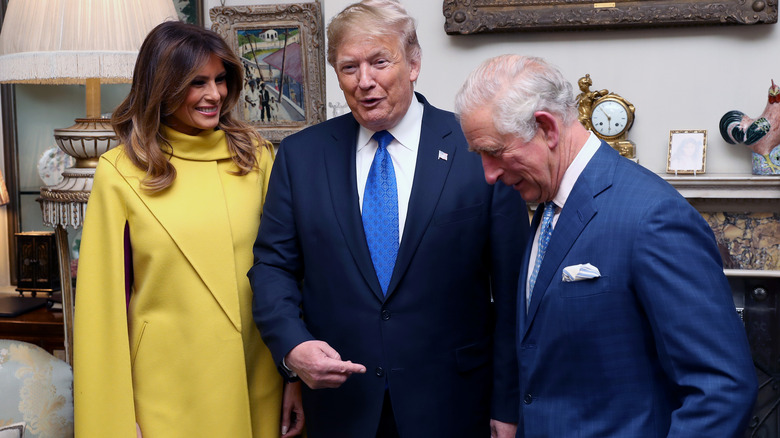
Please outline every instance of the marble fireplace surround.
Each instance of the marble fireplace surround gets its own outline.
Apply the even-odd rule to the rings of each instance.
[[[780,270],[780,176],[765,176],[719,174],[715,175],[680,176],[668,175],[660,175],[674,187],[702,214],[714,231],[726,269],[759,270]]]

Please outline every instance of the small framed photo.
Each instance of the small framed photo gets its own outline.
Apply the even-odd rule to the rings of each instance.
[[[242,93],[235,111],[239,118],[256,127],[263,137],[276,144],[285,137],[306,127],[326,120],[324,38],[320,2],[291,4],[276,4],[228,7],[222,6],[211,8],[209,12],[213,30],[222,36],[242,61],[245,75]]]
[[[706,147],[707,141],[706,130],[671,130],[670,135],[667,162],[667,173],[678,174],[695,174],[704,173],[706,169]]]

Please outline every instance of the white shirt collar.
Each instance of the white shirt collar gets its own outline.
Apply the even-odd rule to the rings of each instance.
[[[412,101],[404,117],[393,127],[388,130],[399,143],[404,147],[412,151],[416,151],[420,138],[421,122],[423,114],[424,105],[418,101],[416,95],[412,97]],[[375,132],[366,128],[361,125],[359,129],[357,143],[359,151],[367,145]]]
[[[556,195],[552,201],[560,208],[564,208],[563,207],[577,180],[584,169],[601,145],[601,141],[592,131],[588,139],[573,161],[567,169],[563,177]]]

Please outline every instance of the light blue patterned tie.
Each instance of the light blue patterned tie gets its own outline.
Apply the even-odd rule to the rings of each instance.
[[[541,229],[539,237],[537,254],[533,270],[529,282],[529,290],[528,299],[526,304],[529,305],[530,301],[543,258],[550,240],[552,229],[552,221],[555,211],[556,205],[552,202],[545,203],[545,206],[541,223]]]
[[[384,294],[386,294],[395,264],[399,245],[399,223],[396,179],[391,156],[387,150],[387,146],[394,140],[393,136],[387,131],[382,130],[375,133],[372,138],[377,141],[378,147],[368,175],[363,198],[362,217],[367,243],[375,270]]]

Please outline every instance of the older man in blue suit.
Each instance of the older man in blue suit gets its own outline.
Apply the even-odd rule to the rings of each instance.
[[[516,283],[523,249],[529,233],[527,211],[520,195],[506,187],[492,186],[484,181],[479,157],[471,153],[454,115],[431,106],[413,87],[420,70],[420,49],[412,18],[393,0],[368,0],[346,7],[328,26],[328,62],[334,67],[351,113],[301,131],[282,141],[270,181],[255,250],[255,264],[249,274],[254,293],[254,316],[262,335],[284,375],[304,380],[303,402],[309,438],[426,437],[488,437],[513,437],[519,409],[515,344]]]
[[[506,55],[488,60],[471,74],[457,96],[456,109],[471,149],[481,156],[487,182],[500,181],[520,192],[525,200],[541,204],[531,225],[536,234],[526,249],[519,288],[517,349],[520,369],[521,416],[517,436],[527,438],[575,437],[584,438],[737,437],[743,434],[755,400],[757,384],[745,333],[736,313],[713,234],[701,216],[675,190],[656,175],[626,159],[579,124],[571,86],[556,69],[540,59]]]

